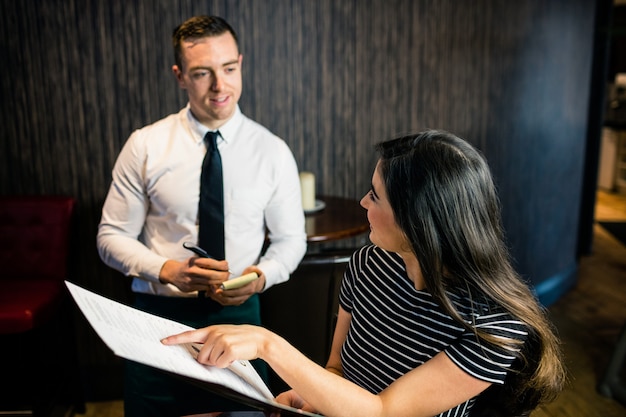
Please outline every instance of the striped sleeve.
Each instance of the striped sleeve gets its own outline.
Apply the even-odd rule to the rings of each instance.
[[[357,270],[364,261],[369,256],[368,253],[371,248],[372,247],[366,246],[353,253],[349,262],[348,262],[340,288],[339,297],[339,304],[344,310],[350,313],[352,311],[354,300],[354,296],[353,292],[354,282],[358,273]]]
[[[496,346],[480,339],[472,332],[465,332],[457,341],[446,348],[445,352],[456,365],[475,378],[496,384],[503,384],[509,369],[518,356],[519,350],[511,348],[511,350]],[[525,341],[527,337],[527,332],[523,323],[513,318],[507,313],[500,312],[476,317],[474,327],[497,337]]]

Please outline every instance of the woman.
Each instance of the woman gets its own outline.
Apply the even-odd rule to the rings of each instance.
[[[309,360],[279,336],[263,328],[248,326],[213,326],[163,339],[165,344],[204,342],[198,361],[223,368],[235,360],[260,358],[266,361],[292,389],[276,398],[282,403],[330,416],[527,416],[538,404],[553,399],[562,387],[565,378],[557,339],[541,307],[527,286],[513,270],[503,238],[498,198],[488,166],[481,154],[468,143],[446,132],[426,131],[418,134],[405,136],[377,145],[380,157],[372,178],[372,188],[360,203],[367,211],[372,245],[364,247],[353,255],[346,271],[340,293],[340,307],[330,356],[325,370]]]

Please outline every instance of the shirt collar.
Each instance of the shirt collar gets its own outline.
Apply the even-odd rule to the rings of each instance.
[[[237,104],[233,115],[227,122],[218,129],[223,141],[227,143],[235,140],[236,136],[235,134],[243,120],[243,115],[238,105]],[[191,129],[196,135],[196,140],[202,142],[206,134],[210,129],[200,123],[193,115],[188,104],[187,107],[187,116]]]

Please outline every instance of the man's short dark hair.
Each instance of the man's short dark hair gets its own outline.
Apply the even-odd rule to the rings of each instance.
[[[238,48],[239,48],[237,35],[233,28],[222,18],[217,16],[209,16],[204,15],[200,16],[195,16],[187,20],[175,28],[172,35],[172,41],[174,49],[174,57],[176,65],[182,69],[182,42],[188,39],[196,39],[206,37],[218,36],[228,32],[232,35]]]

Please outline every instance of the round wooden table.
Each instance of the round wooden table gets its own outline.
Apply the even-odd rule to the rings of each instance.
[[[305,224],[308,243],[321,242],[325,242],[353,237],[361,234],[369,230],[369,225],[366,214],[366,210],[360,206],[359,201],[340,197],[328,196],[319,195],[316,199],[325,203],[325,208],[317,212],[305,214]]]

